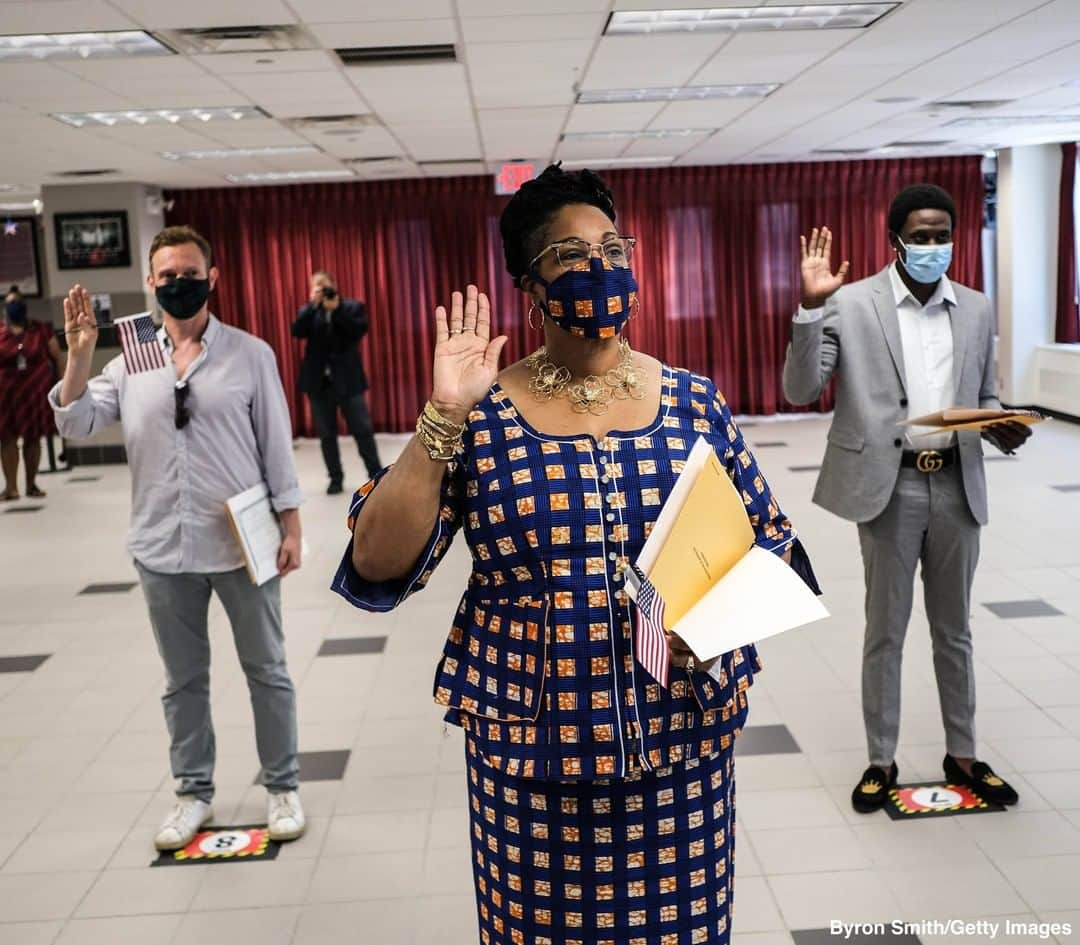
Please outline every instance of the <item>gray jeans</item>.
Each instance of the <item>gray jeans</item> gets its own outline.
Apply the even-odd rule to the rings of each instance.
[[[136,564],[156,640],[166,673],[166,689],[162,699],[171,742],[170,755],[172,774],[180,783],[176,793],[209,801],[214,793],[215,738],[212,724],[209,693],[210,648],[208,634],[208,610],[212,591],[220,598],[231,623],[237,653],[247,678],[253,711],[262,782],[272,793],[294,790],[298,782],[296,695],[286,664],[280,600],[280,581],[277,577],[257,588],[243,569],[219,573],[162,574]]]
[[[913,603],[913,588],[916,566],[921,562],[925,607],[930,627],[934,665],[947,750],[953,757],[975,757],[975,683],[969,615],[971,589],[979,553],[980,527],[969,510],[958,464],[945,470],[929,474],[902,468],[893,495],[881,516],[858,526],[866,583],[866,622],[862,674],[862,700],[870,763],[886,767],[893,761],[899,734],[901,707],[901,662],[903,645]]]

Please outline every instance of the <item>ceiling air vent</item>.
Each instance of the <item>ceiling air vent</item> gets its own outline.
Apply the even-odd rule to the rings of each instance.
[[[1009,104],[1015,100],[946,100],[933,102],[926,106],[927,110],[934,111],[954,109],[959,110],[985,110],[994,109]]]
[[[284,25],[214,27],[158,31],[154,33],[180,52],[192,54],[256,53],[318,48],[313,39],[302,27],[285,23]]]
[[[456,56],[454,44],[430,44],[428,45],[415,45],[339,48],[334,50],[345,66],[424,64],[436,62],[456,62]]]
[[[863,155],[871,153],[875,150],[871,148],[826,148],[824,149],[814,149],[812,153],[817,154],[836,156]]]
[[[119,173],[119,169],[85,169],[56,172],[54,176],[68,178],[82,178],[95,177]]]
[[[368,128],[381,126],[376,115],[369,114],[351,114],[324,116],[301,117],[284,120],[284,124],[293,130],[303,133],[313,133],[334,136],[346,136],[355,134]]]
[[[363,177],[392,176],[411,173],[415,173],[416,166],[410,159],[400,156],[384,156],[382,157],[368,157],[345,159],[343,162]]]

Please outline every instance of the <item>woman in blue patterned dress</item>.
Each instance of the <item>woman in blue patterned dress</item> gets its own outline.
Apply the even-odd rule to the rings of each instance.
[[[714,384],[630,349],[620,331],[638,307],[631,263],[634,240],[617,232],[612,194],[595,174],[567,174],[554,165],[515,194],[500,220],[507,266],[517,285],[531,296],[530,322],[543,324],[544,348],[499,373],[498,358],[506,337],[490,338],[489,301],[472,286],[437,311],[433,393],[401,458],[357,493],[349,513],[353,535],[333,588],[360,609],[387,611],[424,586],[458,530],[464,528],[474,565],[435,675],[434,696],[465,734],[479,940],[486,945],[681,945],[728,942],[734,871],[734,739],[747,718],[747,688],[761,664],[752,644],[697,666],[683,643],[672,638],[670,671],[656,680],[636,657],[634,619],[623,582],[698,436],[713,444],[744,498],[759,544],[792,561],[812,584],[808,563]]]

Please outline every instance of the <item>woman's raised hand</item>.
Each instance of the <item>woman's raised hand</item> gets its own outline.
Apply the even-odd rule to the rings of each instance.
[[[800,236],[801,252],[802,306],[807,309],[819,308],[839,289],[845,280],[849,269],[849,262],[845,260],[841,265],[837,273],[832,273],[830,260],[832,241],[832,233],[826,226],[820,229],[814,228],[808,241],[805,236]]]
[[[97,322],[89,292],[77,283],[63,300],[64,318],[64,328],[69,354],[74,357],[89,357],[93,352],[97,342],[98,330]]]
[[[436,341],[434,355],[432,404],[443,416],[455,423],[464,423],[469,413],[485,394],[497,377],[500,353],[507,340],[507,336],[490,337],[491,314],[489,299],[473,285],[468,285],[464,296],[459,292],[453,292],[449,314],[444,306],[437,306],[435,313]]]

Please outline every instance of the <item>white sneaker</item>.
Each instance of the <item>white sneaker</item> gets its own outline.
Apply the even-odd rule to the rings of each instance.
[[[277,841],[295,840],[302,836],[306,828],[306,820],[297,790],[268,794],[267,817],[270,839]]]
[[[163,822],[154,842],[157,849],[163,851],[180,850],[189,844],[202,826],[212,819],[213,812],[210,804],[193,796],[181,796],[172,810]]]

